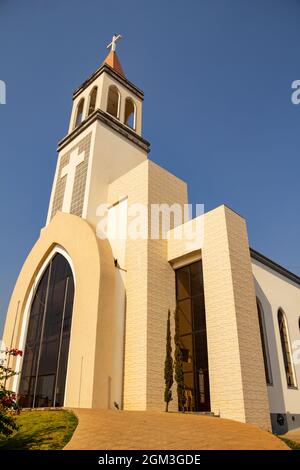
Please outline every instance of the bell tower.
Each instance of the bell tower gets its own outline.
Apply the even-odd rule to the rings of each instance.
[[[111,42],[107,47],[110,51],[102,64],[73,94],[73,101],[68,133],[58,144],[58,161],[51,195],[47,221],[47,226],[58,211],[74,214],[87,220],[95,226],[97,222],[96,213],[99,204],[107,202],[109,184],[147,159],[150,145],[142,136],[142,106],[144,95],[140,89],[127,79],[116,52],[116,44],[121,39],[121,35],[114,35]]]

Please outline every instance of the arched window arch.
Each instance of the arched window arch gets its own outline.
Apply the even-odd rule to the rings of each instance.
[[[266,329],[264,314],[261,304],[258,298],[257,301],[258,320],[259,320],[260,333],[262,348],[264,363],[265,372],[266,380],[267,384],[270,385],[272,384],[272,377],[270,360],[268,344]]]
[[[82,98],[79,102],[77,106],[75,118],[75,123],[74,128],[75,128],[80,125],[83,119],[84,100],[83,98]]]
[[[108,113],[116,118],[119,118],[120,98],[120,94],[117,87],[115,85],[111,85],[109,88],[108,92],[107,105],[107,111]]]
[[[68,261],[59,251],[52,258],[44,271],[34,292],[31,304],[19,390],[20,404],[24,407],[44,407],[63,406],[66,380],[74,295],[74,279],[71,267]]]
[[[89,103],[88,112],[87,116],[89,116],[95,111],[96,107],[96,105],[97,93],[98,89],[96,85],[92,90],[89,96]]]
[[[291,359],[291,355],[288,335],[288,331],[286,318],[284,313],[280,308],[278,311],[278,323],[280,335],[283,358],[287,382],[288,387],[295,387],[295,381],[293,367]]]
[[[126,98],[125,105],[125,124],[135,130],[136,126],[136,107],[134,101],[130,98]]]

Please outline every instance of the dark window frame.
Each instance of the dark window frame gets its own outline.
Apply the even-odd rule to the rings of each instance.
[[[265,372],[266,382],[268,386],[272,386],[273,384],[272,371],[270,357],[268,344],[268,340],[266,328],[264,311],[260,301],[257,297],[256,301],[257,305],[258,318],[260,331],[260,335],[261,341]]]
[[[56,253],[52,258],[44,271],[34,292],[30,310],[19,390],[20,402],[21,406],[26,408],[63,406],[66,382],[74,298],[75,293],[74,278],[70,264],[62,254]]]
[[[189,368],[183,373],[188,375],[192,374],[193,380],[192,384],[194,392],[194,410],[187,411],[210,411],[210,401],[209,378],[207,340],[206,327],[204,289],[203,283],[202,260],[200,260],[184,266],[175,270],[176,286],[176,294],[177,308],[180,307],[180,303],[190,300],[190,316],[192,324],[191,332],[187,333],[179,334],[180,339],[191,337],[192,345],[192,372]],[[180,298],[178,288],[180,272],[188,272],[188,295]],[[196,323],[203,326],[195,328],[195,321],[197,314],[195,308],[195,299],[199,300],[201,297],[203,305],[202,312],[204,320]],[[204,374],[206,379],[205,386],[205,391],[200,390],[200,371]],[[198,268],[198,279],[193,282],[192,275],[192,271],[195,267]],[[204,393],[205,400],[201,402],[201,397]],[[201,356],[200,351],[205,352]],[[202,341],[199,340],[202,334]],[[179,319],[179,328],[180,326],[180,317]]]
[[[290,347],[289,335],[287,321],[284,311],[280,308],[278,311],[277,315],[280,338],[282,353],[285,372],[287,384],[288,389],[297,389],[294,368],[293,369],[292,357]]]

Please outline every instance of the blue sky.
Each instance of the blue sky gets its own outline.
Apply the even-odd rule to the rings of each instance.
[[[106,54],[106,46],[114,32],[121,32],[124,38],[117,50],[128,78],[145,91],[143,134],[152,144],[151,158],[188,182],[190,203],[204,203],[207,210],[225,203],[247,218],[251,246],[300,275],[299,175],[300,171],[299,135],[300,131],[300,107],[291,104],[291,83],[300,77],[299,45],[300,41],[300,1],[294,0],[146,0],[84,0],[0,0],[0,78],[7,84],[7,105],[0,105],[0,206],[2,219],[0,239],[0,330],[14,282],[28,252],[39,235],[40,228],[44,225],[56,161],[56,143],[66,134],[71,107],[72,92],[100,65]]]

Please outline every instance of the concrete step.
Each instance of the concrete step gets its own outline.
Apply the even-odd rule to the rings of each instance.
[[[221,416],[214,414],[216,413],[210,412],[190,412],[186,411],[185,414],[197,415],[202,416],[207,416],[218,417],[218,418]]]

